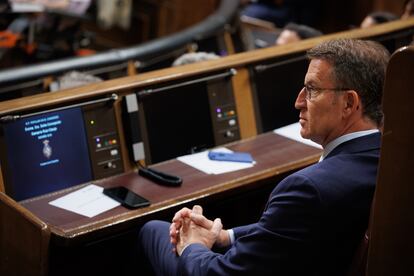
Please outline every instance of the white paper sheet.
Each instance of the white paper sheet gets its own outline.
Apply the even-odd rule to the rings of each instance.
[[[116,207],[120,205],[120,203],[103,194],[103,187],[98,186],[91,184],[81,189],[66,195],[48,203],[54,206],[88,217],[92,217]]]
[[[285,137],[295,140],[299,142],[307,144],[314,147],[322,149],[321,145],[318,144],[308,139],[301,138],[300,131],[301,126],[300,126],[299,122],[293,124],[282,127],[274,130],[274,134],[275,133]]]
[[[254,166],[255,162],[251,163],[247,163],[226,161],[216,161],[208,159],[208,151],[204,151],[202,152],[183,156],[176,158],[180,161],[199,170],[208,174],[218,174],[236,171],[241,169],[250,168]],[[217,148],[211,151],[226,152],[233,152],[227,148],[221,147],[222,148]]]

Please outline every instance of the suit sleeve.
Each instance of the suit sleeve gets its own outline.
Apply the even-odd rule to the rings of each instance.
[[[304,269],[300,266],[292,267],[292,262],[305,257],[310,247],[308,245],[314,231],[317,231],[318,223],[318,216],[320,205],[319,195],[313,184],[306,176],[296,173],[283,180],[272,192],[265,210],[258,223],[240,227],[234,228],[236,240],[232,247],[224,254],[220,254],[213,252],[201,244],[192,244],[185,249],[179,260],[179,275],[248,275],[252,273],[259,275],[275,275],[288,271]]]
[[[251,224],[237,227],[233,228],[234,236],[235,234],[235,239],[236,239],[247,234],[249,231],[255,227],[257,223],[253,223],[255,224]]]

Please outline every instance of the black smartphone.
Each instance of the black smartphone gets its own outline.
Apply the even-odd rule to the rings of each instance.
[[[135,208],[142,207],[150,205],[150,201],[141,196],[137,194],[122,186],[118,186],[120,187],[116,187],[108,188],[104,189],[103,193],[108,196],[119,202],[124,206],[130,208]]]

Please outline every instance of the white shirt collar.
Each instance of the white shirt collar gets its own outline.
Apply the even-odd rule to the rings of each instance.
[[[320,162],[334,149],[339,145],[347,141],[364,136],[379,132],[379,130],[377,129],[370,129],[372,130],[359,131],[351,133],[346,134],[335,139],[330,142],[324,147],[323,152],[320,158],[319,162]]]

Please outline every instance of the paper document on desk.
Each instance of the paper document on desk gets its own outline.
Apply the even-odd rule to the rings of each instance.
[[[120,203],[114,200],[103,194],[103,187],[91,184],[83,188],[52,201],[48,204],[88,217],[92,217],[116,207],[120,205]]]
[[[318,148],[322,149],[321,145],[318,144],[308,139],[304,139],[300,134],[300,129],[301,127],[299,123],[300,122],[282,127],[274,130],[274,133],[297,141]]]
[[[199,170],[208,174],[218,174],[236,171],[241,169],[250,168],[254,166],[255,162],[251,163],[234,162],[226,161],[215,161],[208,158],[208,151],[203,151],[203,152],[182,156],[176,159],[180,161]],[[221,148],[217,148],[211,151],[223,152],[231,153],[232,151],[226,148],[222,147]]]

